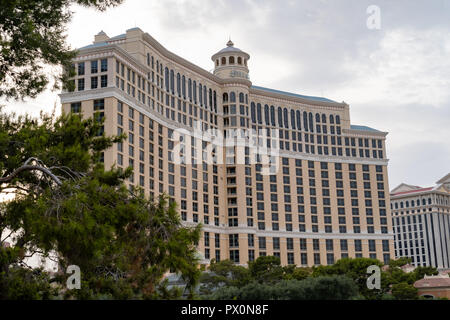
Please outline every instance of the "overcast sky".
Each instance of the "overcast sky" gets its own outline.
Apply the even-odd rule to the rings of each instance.
[[[91,43],[95,34],[102,30],[111,37],[124,33],[128,28],[138,27],[151,35],[169,50],[207,70],[213,69],[212,55],[224,47],[230,36],[236,47],[250,53],[249,69],[253,84],[308,95],[322,96],[349,104],[352,124],[366,125],[387,132],[387,155],[390,160],[389,167],[390,190],[402,182],[429,187],[450,171],[450,0],[409,1],[320,0],[155,0],[124,0],[124,4],[103,13],[75,6],[73,19],[67,30],[68,42],[74,49]],[[38,114],[40,110],[51,110],[60,103],[56,92],[47,91],[35,100],[9,105],[19,112]],[[367,20],[372,15],[366,11],[371,4],[380,8],[380,29],[368,29]]]

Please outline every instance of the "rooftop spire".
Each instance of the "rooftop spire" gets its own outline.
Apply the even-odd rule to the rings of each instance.
[[[229,47],[234,46],[234,44],[231,40],[231,38],[227,43],[226,45]]]

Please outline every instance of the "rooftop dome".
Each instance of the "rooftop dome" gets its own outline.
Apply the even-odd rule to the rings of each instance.
[[[226,44],[227,47],[214,54],[211,58],[213,61],[215,66],[214,73],[217,76],[225,79],[234,78],[241,78],[249,80],[249,72],[247,62],[250,58],[249,54],[235,47],[234,48],[234,43],[230,40]]]
[[[243,51],[238,48],[234,47],[234,43],[230,40],[226,43],[227,47],[222,49],[217,53],[234,52],[241,52]]]

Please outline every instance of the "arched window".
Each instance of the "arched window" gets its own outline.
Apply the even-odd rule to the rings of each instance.
[[[330,115],[330,124],[334,124],[334,116],[332,115]]]
[[[147,65],[150,66],[150,55],[151,54],[147,53]]]
[[[295,111],[293,110],[291,110],[291,125],[292,129],[295,129],[296,128],[295,115]]]
[[[174,72],[172,69],[170,72],[170,86],[172,94],[174,94],[175,89],[174,86],[175,88],[174,81]]]
[[[217,58],[216,62],[216,66],[219,66],[219,60]]]
[[[286,109],[285,107],[283,111],[284,119],[284,126],[285,128],[289,128],[288,113],[287,107]]]
[[[222,65],[226,65],[226,58],[224,57],[221,58],[221,63]]]
[[[203,105],[203,94],[202,96],[203,92],[202,89],[202,85],[203,84],[199,83],[199,104],[202,105]]]
[[[186,97],[186,84],[185,77],[183,74],[182,79],[182,93],[184,100]]]
[[[223,93],[223,103],[227,103],[228,101],[228,93]]]
[[[206,85],[204,85],[203,90],[203,99],[205,108],[207,108],[208,105],[207,104],[208,97],[207,94],[207,89]]]
[[[320,123],[320,115],[317,113],[316,112],[315,118],[317,123]]]
[[[239,95],[239,101],[240,103],[244,103],[244,95],[245,94],[241,93]]]
[[[325,123],[323,124],[327,123],[327,118],[325,114],[322,114],[322,123]]]
[[[229,62],[230,64],[234,64],[235,62],[235,60],[233,56],[229,57]]]
[[[303,114],[304,127],[305,131],[308,131],[308,115],[306,111],[304,111]]]
[[[255,104],[253,101],[251,104],[251,119],[253,123],[256,123],[256,115]]]
[[[188,82],[188,96],[190,101],[192,101],[192,81],[189,77]]]
[[[217,114],[217,99],[216,90],[215,92],[214,90],[213,95],[214,110]]]
[[[181,77],[179,73],[177,73],[177,90],[178,96],[181,96]]]
[[[340,116],[338,115],[336,115],[336,124],[340,124]]]
[[[193,99],[195,104],[197,104],[197,85],[195,79],[193,82]]]
[[[239,57],[237,59],[238,64],[241,65],[242,65],[242,59],[243,58]]]
[[[210,87],[209,92],[209,105],[212,112],[213,109],[213,97],[212,90]]]
[[[310,132],[314,132],[314,128],[313,115],[312,113],[309,113],[309,127],[310,131],[309,129]]]
[[[269,110],[269,106],[266,104],[264,107],[264,111],[265,123],[266,125],[270,125]]]
[[[236,101],[236,97],[235,92],[231,92],[230,95],[230,101],[231,103],[235,103]]]
[[[275,114],[275,110],[274,106],[272,106],[270,107],[271,119],[271,125],[274,126],[276,125]]]
[[[283,127],[282,114],[282,108],[280,107],[279,106],[277,110],[278,116],[278,125],[281,129]]]
[[[262,110],[261,105],[259,102],[257,105],[257,118],[258,124],[262,124]]]
[[[297,130],[301,130],[301,113],[300,111],[296,111],[297,125]]]
[[[166,66],[165,71],[165,82],[166,90],[168,93],[170,89],[169,88],[169,70]]]

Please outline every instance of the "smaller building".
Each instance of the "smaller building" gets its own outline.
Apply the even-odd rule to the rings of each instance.
[[[411,258],[413,266],[430,266],[435,267],[439,270],[450,269],[450,173],[438,181],[436,186],[424,188],[402,183],[391,191],[391,206],[394,234],[395,258],[407,257]]]
[[[418,290],[418,295],[423,297],[430,298],[446,298],[450,299],[450,277],[445,274],[441,274],[436,276],[425,276],[425,278],[415,282],[414,285]]]

